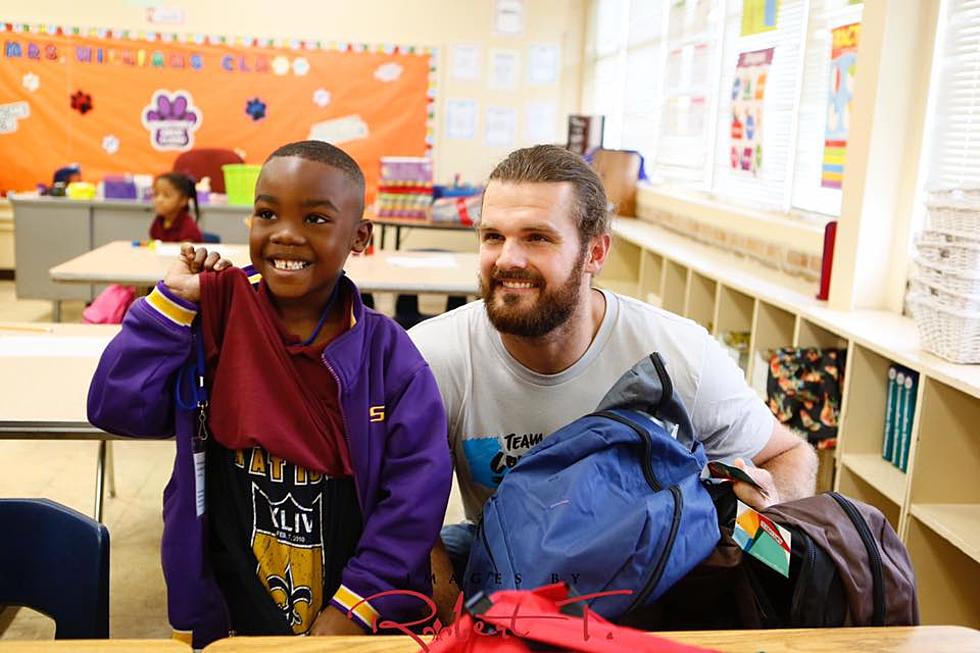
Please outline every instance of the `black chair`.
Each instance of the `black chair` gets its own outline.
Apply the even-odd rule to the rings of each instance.
[[[56,623],[55,639],[105,639],[109,637],[109,534],[105,526],[70,508],[46,499],[0,499],[0,521],[3,525],[4,535],[0,540],[0,605],[28,607],[50,616]]]
[[[422,314],[419,308],[418,295],[414,294],[399,294],[396,298],[394,320],[407,330],[416,324],[429,318],[435,315]],[[454,295],[450,295],[447,299],[446,311],[452,310],[466,304],[466,296]]]

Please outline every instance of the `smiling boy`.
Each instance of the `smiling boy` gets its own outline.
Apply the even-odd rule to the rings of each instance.
[[[365,249],[372,229],[362,218],[365,180],[356,163],[342,151],[321,141],[308,141],[286,145],[269,156],[258,179],[249,235],[252,268],[234,269],[214,254],[188,245],[152,294],[132,307],[119,336],[106,349],[89,392],[89,419],[107,431],[133,436],[177,435],[174,473],[164,495],[163,557],[171,624],[200,647],[226,634],[358,634],[370,629],[380,619],[403,621],[413,617],[422,604],[404,596],[371,597],[396,588],[430,594],[428,553],[437,536],[446,504],[451,473],[442,405],[430,370],[398,325],[363,306],[355,285],[342,274],[348,254]],[[194,410],[174,409],[174,387],[182,367],[197,365],[199,354],[208,392],[207,431],[197,430]]]

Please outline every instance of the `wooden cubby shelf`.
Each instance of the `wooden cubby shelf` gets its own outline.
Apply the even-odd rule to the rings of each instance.
[[[756,353],[787,346],[845,349],[847,353],[836,455],[834,488],[880,509],[908,546],[916,571],[923,624],[980,625],[980,365],[954,365],[922,351],[914,324],[909,318],[883,311],[833,311],[814,298],[815,286],[637,219],[617,218],[613,224],[615,254],[596,283],[691,318],[719,336],[729,332],[749,332],[749,357],[747,377],[754,386],[764,385],[768,365],[760,366]],[[907,471],[903,472],[882,458],[888,367],[897,363],[920,374]]]
[[[976,562],[980,563],[980,504],[912,504],[909,509],[912,516],[916,518]]]
[[[890,500],[899,506],[904,502],[907,486],[907,475],[889,462],[883,459],[880,453],[864,454],[842,454],[841,459],[842,466],[848,469]]]

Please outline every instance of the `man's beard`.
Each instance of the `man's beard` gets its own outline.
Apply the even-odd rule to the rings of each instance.
[[[585,260],[585,252],[579,258],[566,280],[558,287],[550,289],[539,274],[523,270],[501,272],[495,268],[491,272],[490,279],[480,278],[481,293],[489,320],[498,332],[512,335],[533,338],[544,336],[567,322],[580,303],[581,274]],[[509,294],[500,284],[500,280],[517,281],[528,281],[536,284],[538,298],[528,307],[519,306],[525,301],[521,294]],[[495,296],[503,292],[503,297],[498,301]]]

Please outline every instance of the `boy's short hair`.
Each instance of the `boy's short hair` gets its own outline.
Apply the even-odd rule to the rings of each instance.
[[[595,236],[609,233],[609,216],[606,193],[601,180],[593,168],[580,156],[556,145],[536,145],[511,152],[489,175],[489,180],[510,183],[555,183],[568,182],[572,184],[577,200],[575,208],[578,228],[583,248]]]
[[[363,213],[364,206],[365,180],[362,170],[354,159],[341,149],[325,141],[313,140],[307,140],[290,143],[282,146],[267,157],[266,162],[278,157],[297,157],[321,163],[334,168],[344,173],[357,188],[359,200],[359,215]]]

